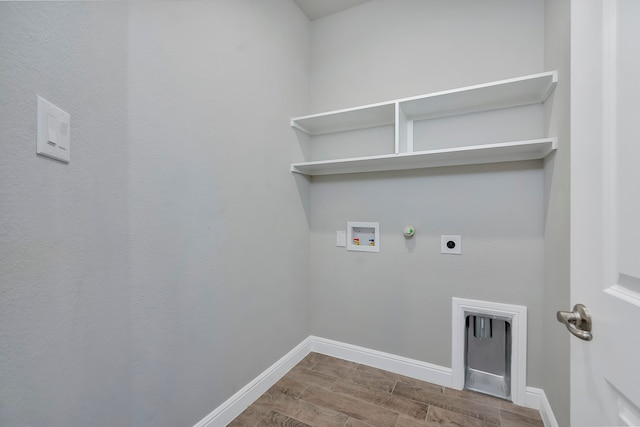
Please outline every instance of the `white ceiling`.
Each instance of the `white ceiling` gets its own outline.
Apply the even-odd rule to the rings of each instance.
[[[309,19],[313,21],[338,12],[342,11],[369,1],[370,0],[293,0],[297,5],[305,14]]]

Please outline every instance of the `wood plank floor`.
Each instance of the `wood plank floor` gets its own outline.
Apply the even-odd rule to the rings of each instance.
[[[454,390],[360,364],[315,353],[311,353],[232,422],[230,426],[256,426],[379,427],[457,426],[462,427],[518,427],[543,426],[538,411],[517,406],[510,402],[473,392]]]

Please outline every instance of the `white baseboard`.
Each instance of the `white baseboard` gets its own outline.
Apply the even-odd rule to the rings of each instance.
[[[539,410],[542,419],[545,427],[559,427],[558,423],[553,412],[544,390],[532,387],[526,387],[526,399],[525,406]]]
[[[359,363],[447,387],[452,387],[452,369],[383,352],[314,336],[309,336],[293,349],[195,425],[194,427],[222,427],[227,425],[306,356],[311,352],[315,352]],[[545,427],[558,427],[557,423],[545,394],[543,390],[527,386],[526,393],[525,406],[540,410]]]
[[[310,340],[312,351],[347,360],[374,367],[395,373],[418,379],[442,386],[451,387],[452,372],[450,368],[444,367],[399,356],[370,349],[314,336],[309,336]]]
[[[193,427],[221,427],[226,426],[264,393],[307,355],[311,350],[310,337],[308,337],[293,349],[223,403],[195,425]]]

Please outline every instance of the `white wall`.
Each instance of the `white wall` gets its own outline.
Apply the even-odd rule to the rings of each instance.
[[[569,294],[570,236],[569,214],[570,160],[570,16],[570,0],[545,0],[545,68],[550,69],[557,69],[559,73],[559,81],[552,98],[546,105],[546,124],[549,135],[556,135],[558,139],[558,151],[545,163],[545,208],[544,261],[545,267],[543,297],[543,344],[545,351],[543,357],[544,380],[543,387],[559,424],[563,426],[569,426],[570,368],[570,356],[569,347],[571,336],[556,319],[556,311],[571,309]]]
[[[44,425],[164,426],[193,425],[307,336],[308,224],[307,220],[308,182],[291,176],[288,165],[302,156],[288,119],[308,107],[308,19],[288,0],[266,2],[229,0],[212,2],[86,2],[0,3],[0,136],[5,151],[0,158],[0,425],[5,426]],[[35,155],[35,104],[38,93],[71,113],[72,161],[68,166]]]
[[[420,171],[313,177],[311,188],[311,332],[317,335],[451,367],[451,300],[453,296],[527,305],[529,311],[528,384],[541,386],[544,176],[540,161],[507,164],[436,169]],[[395,2],[373,1],[312,23],[311,49],[311,111],[340,108],[535,73],[543,71],[544,1],[502,1],[482,2],[401,1]],[[335,246],[335,230],[344,229],[348,220],[381,222],[381,250],[379,254],[349,252]],[[463,256],[448,256],[439,254],[440,234],[462,234]],[[404,241],[402,227],[411,224],[417,229],[414,240]]]

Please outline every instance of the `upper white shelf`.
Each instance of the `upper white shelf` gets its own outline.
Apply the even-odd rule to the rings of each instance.
[[[336,132],[368,128],[377,126],[390,125],[394,124],[395,118],[395,101],[387,102],[340,110],[294,118],[291,121],[291,126],[300,130],[310,135],[318,135]]]
[[[557,71],[552,71],[533,75],[472,86],[398,100],[402,110],[408,119],[415,120],[431,119],[436,118],[504,108],[508,108],[539,103],[544,103],[553,90],[557,82]]]
[[[527,105],[544,102],[553,90],[557,82],[557,71],[553,71],[439,92],[375,104],[293,118],[290,125],[310,135],[315,135],[394,124],[396,104],[408,120],[418,120]]]

